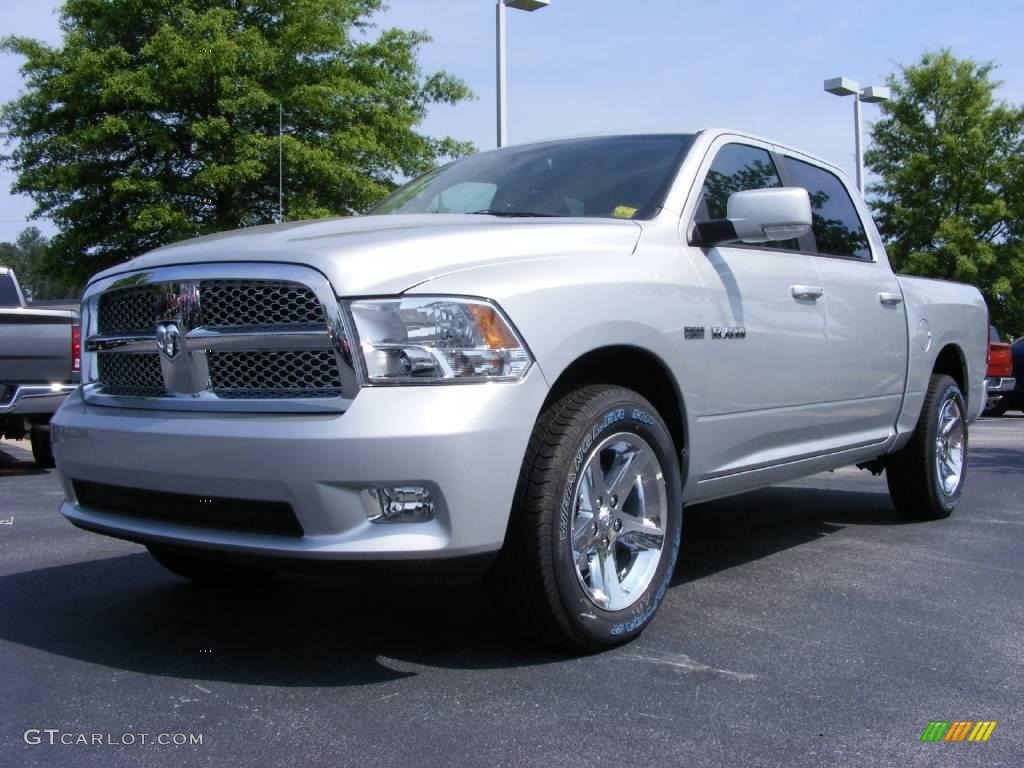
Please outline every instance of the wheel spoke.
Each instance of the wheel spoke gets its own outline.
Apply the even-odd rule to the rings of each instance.
[[[942,429],[942,435],[947,438],[952,432],[956,428],[960,425],[961,419],[959,414],[955,414],[953,418],[948,421]]]
[[[948,470],[949,476],[954,476],[958,474],[960,470],[960,465],[951,455],[947,454],[943,459],[943,463]]]
[[[625,514],[621,519],[622,526],[617,540],[632,551],[645,550],[661,550],[664,538],[664,532],[654,521],[641,519]]]
[[[574,552],[579,553],[586,553],[590,548],[593,538],[593,514],[587,510],[579,509],[574,526],[572,539]]]
[[[624,596],[621,583],[619,579],[614,547],[600,547],[598,556],[600,579],[600,588],[605,598],[608,609],[615,609],[623,604]]]
[[[586,503],[586,507],[592,514],[598,507],[597,499],[605,497],[607,493],[605,485],[605,477],[600,467],[599,456],[595,455],[588,463],[584,471],[581,487],[582,495]]]
[[[611,496],[617,496],[620,504],[624,503],[631,489],[635,485],[639,472],[646,460],[645,456],[647,450],[640,448],[618,454],[605,478],[608,492]]]

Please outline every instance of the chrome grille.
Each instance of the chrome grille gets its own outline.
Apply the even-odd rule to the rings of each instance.
[[[166,393],[160,361],[158,353],[144,354],[105,352],[99,356],[98,363],[99,382],[106,393],[116,395],[147,396],[158,396]]]
[[[300,284],[282,281],[236,280],[217,280],[200,282],[200,301],[202,308],[202,322],[205,327],[222,328],[260,326],[278,326],[321,325],[325,322],[321,306],[312,290]]]
[[[116,289],[100,295],[98,310],[98,325],[100,333],[152,332],[155,323],[156,305],[156,294],[151,286]]]
[[[194,264],[151,268],[129,277],[117,276],[95,282],[85,291],[83,324],[88,334],[83,341],[83,395],[87,402],[104,405],[206,411],[345,412],[360,387],[351,355],[345,317],[328,280],[316,270],[295,264]],[[146,404],[132,403],[132,397],[147,396]]]
[[[326,351],[255,351],[231,353],[211,353],[208,357],[212,390],[220,397],[330,397],[340,395],[341,381],[335,353]]]

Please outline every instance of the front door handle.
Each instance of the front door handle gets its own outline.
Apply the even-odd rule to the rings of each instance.
[[[903,301],[902,295],[898,293],[886,292],[879,292],[879,299],[882,304],[888,306],[893,306],[901,304]]]
[[[819,286],[805,285],[791,285],[791,292],[794,299],[801,300],[815,300],[821,297],[824,292],[823,288]]]

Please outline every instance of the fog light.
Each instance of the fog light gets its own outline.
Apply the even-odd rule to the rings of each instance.
[[[370,494],[375,498],[377,510],[374,514],[369,514],[370,523],[411,523],[428,522],[434,518],[434,505],[429,490],[423,487],[407,486],[405,487],[383,488],[370,489]]]

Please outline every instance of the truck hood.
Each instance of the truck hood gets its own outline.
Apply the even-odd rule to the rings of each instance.
[[[325,274],[339,296],[399,293],[438,276],[501,261],[615,252],[626,256],[633,252],[642,230],[638,222],[625,220],[569,218],[502,218],[483,215],[426,214],[353,217],[260,226],[201,237],[160,248],[93,276],[96,280],[128,272],[164,266],[220,262],[266,262],[310,265]]]

